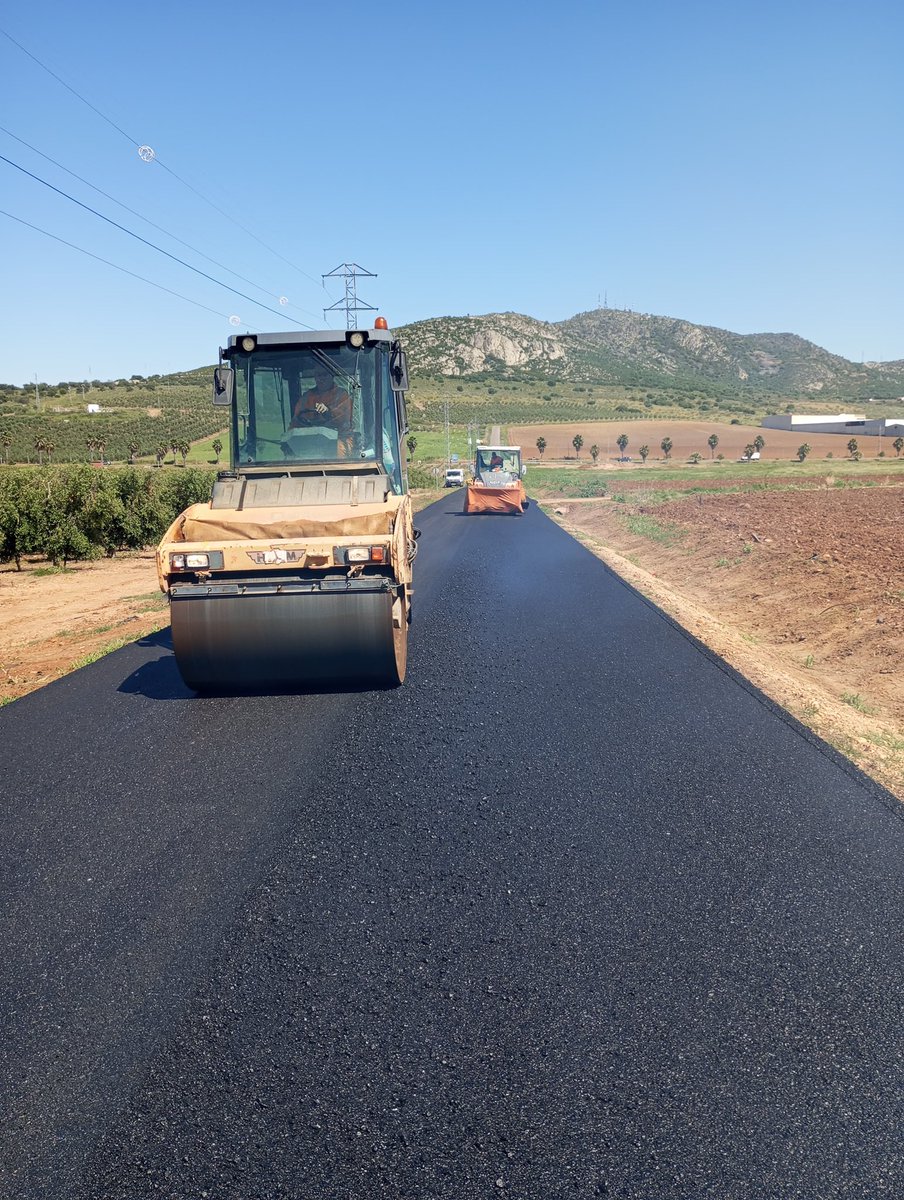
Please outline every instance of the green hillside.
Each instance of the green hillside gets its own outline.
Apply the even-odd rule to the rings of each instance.
[[[399,331],[408,352],[412,383],[409,401],[412,429],[425,433],[473,425],[480,437],[495,425],[554,423],[583,420],[695,419],[757,425],[768,412],[868,411],[870,416],[900,416],[904,409],[904,363],[854,364],[792,334],[740,335],[675,319],[602,308],[553,324],[515,313],[436,318],[406,326]],[[36,389],[0,385],[0,458],[10,462],[36,462],[48,456],[36,443],[50,444],[52,461],[82,461],[103,456],[106,461],[128,461],[131,446],[139,457],[152,457],[160,447],[212,438],[222,431],[223,416],[210,403],[211,366],[167,376],[39,385]]]

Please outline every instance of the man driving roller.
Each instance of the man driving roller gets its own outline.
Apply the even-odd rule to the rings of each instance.
[[[345,458],[349,453],[351,446],[352,404],[348,392],[338,386],[329,365],[317,358],[313,365],[314,386],[300,394],[293,406],[293,415],[286,434],[296,429],[327,424],[338,431],[338,455]]]

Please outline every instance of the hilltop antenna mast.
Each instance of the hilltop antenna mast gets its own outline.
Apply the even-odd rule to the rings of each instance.
[[[356,277],[376,277],[375,273],[370,272],[353,263],[343,263],[329,273],[324,274],[321,278],[339,277],[343,278],[345,292],[344,297],[323,310],[325,320],[330,312],[345,309],[347,329],[355,328],[356,324],[353,314],[359,311],[377,311],[376,307],[359,300],[357,296],[356,285]]]

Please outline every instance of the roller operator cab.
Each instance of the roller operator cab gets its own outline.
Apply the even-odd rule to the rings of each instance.
[[[404,680],[416,540],[401,441],[407,430],[405,399],[408,381],[406,358],[398,341],[379,318],[373,330],[231,336],[214,376],[214,402],[230,412],[230,469],[219,474],[209,503],[191,505],[170,527],[156,553],[160,586],[169,596],[174,654],[184,681],[195,690],[268,689],[358,681],[388,687]]]

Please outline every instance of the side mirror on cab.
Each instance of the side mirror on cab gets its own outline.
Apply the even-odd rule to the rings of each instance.
[[[213,405],[231,407],[234,393],[234,369],[230,367],[217,367],[214,372],[213,389]]]
[[[394,342],[391,347],[390,362],[390,373],[393,390],[405,392],[409,389],[409,383],[407,361],[405,353],[398,342]]]

